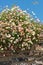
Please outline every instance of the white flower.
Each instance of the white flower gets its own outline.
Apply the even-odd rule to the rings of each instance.
[[[12,12],[9,14],[12,15]]]
[[[23,42],[22,45],[23,48],[25,46],[25,42]]]
[[[14,37],[9,38],[12,40],[13,40],[16,38]]]
[[[28,43],[24,43],[26,44],[24,45],[28,47]]]
[[[15,16],[15,13],[14,14]]]
[[[12,20],[11,18],[9,22],[12,22],[13,18]]]
[[[15,8],[14,7],[10,10],[13,11],[14,11]]]
[[[22,19],[20,19],[20,22],[22,22]]]
[[[11,44],[13,40],[10,40]]]
[[[7,50],[7,47],[3,48],[6,50]]]
[[[12,24],[13,25],[15,25],[13,21]]]
[[[37,39],[36,42],[38,41]]]
[[[22,51],[26,49],[24,48],[21,49]]]
[[[34,40],[37,38],[33,37],[33,41]]]
[[[22,45],[22,47],[27,46],[28,48],[28,43],[23,42]]]
[[[34,43],[30,40],[30,41],[27,42],[31,44],[32,44]]]
[[[2,47],[1,50],[4,50]]]
[[[18,39],[16,39],[16,42],[18,42]]]
[[[15,6],[10,10],[13,11],[17,8],[19,7]]]
[[[22,18],[22,14],[20,17]]]
[[[6,37],[9,38],[12,36],[9,34],[5,34]]]
[[[24,24],[29,24],[29,22],[28,21],[24,21]]]
[[[19,37],[19,35],[16,36]]]
[[[30,49],[30,46],[28,46],[28,49]]]
[[[5,43],[5,40],[3,40],[3,43]]]
[[[22,45],[23,48],[25,46],[28,47],[28,43],[25,43],[25,41]]]
[[[14,45],[15,44],[18,42],[14,41]]]
[[[22,13],[23,15],[23,11],[19,10],[21,15]]]
[[[9,29],[11,27],[6,27],[6,29]]]
[[[33,37],[35,35],[35,31],[33,31],[32,33]]]
[[[33,20],[33,18],[29,19],[32,20]]]

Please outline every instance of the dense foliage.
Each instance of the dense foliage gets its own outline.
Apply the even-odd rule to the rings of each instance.
[[[30,46],[34,44],[38,43],[39,38],[39,34],[41,30],[41,24],[39,23],[34,22],[34,20],[31,20],[31,18],[30,14],[26,13],[26,12],[21,10],[21,9],[16,6],[12,7],[14,8],[8,9],[4,9],[0,14],[0,51],[8,50],[12,50],[13,52],[21,50],[20,51],[31,49],[30,48]]]

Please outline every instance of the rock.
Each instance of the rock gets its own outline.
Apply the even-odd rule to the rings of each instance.
[[[43,65],[43,62],[41,61],[34,60],[36,61],[34,62],[38,65]]]
[[[36,63],[32,63],[31,65],[36,65]]]
[[[34,58],[28,58],[29,63],[30,62],[34,61]]]
[[[19,57],[17,58],[12,58],[12,61],[15,62],[19,62],[28,61],[28,58],[23,57],[25,58],[22,57]]]
[[[12,58],[12,62],[19,62],[19,59],[17,58]]]
[[[34,54],[34,56],[39,56],[39,51],[35,51]]]
[[[34,53],[31,51],[30,50],[29,56],[33,56]]]
[[[0,65],[11,65],[11,62],[9,61],[2,61],[1,63],[0,61]]]
[[[29,63],[23,62],[16,63],[18,62],[11,64],[13,65],[31,65]]]

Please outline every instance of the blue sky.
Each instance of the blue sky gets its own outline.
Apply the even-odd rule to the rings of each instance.
[[[9,8],[13,6],[15,3],[18,7],[19,5],[22,10],[26,10],[31,13],[33,14],[34,12],[35,13],[34,17],[38,16],[36,17],[38,18],[42,21],[40,22],[43,22],[43,0],[0,0],[0,12],[4,7],[5,9],[6,4],[7,6],[8,4]],[[38,2],[37,3],[37,4],[34,3]],[[33,13],[32,13],[32,12],[33,12]]]

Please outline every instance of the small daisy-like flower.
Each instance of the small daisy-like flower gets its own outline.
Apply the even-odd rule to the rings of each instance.
[[[1,48],[2,51],[5,49]]]
[[[33,31],[32,33],[33,37],[35,35],[35,31]]]

